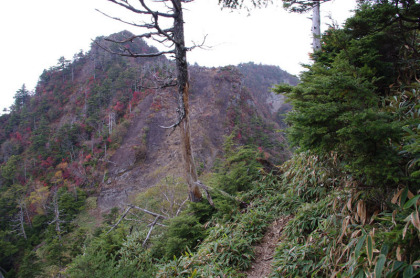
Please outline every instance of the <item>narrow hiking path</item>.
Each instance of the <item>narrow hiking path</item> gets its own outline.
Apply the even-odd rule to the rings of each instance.
[[[269,276],[272,270],[272,266],[271,265],[276,247],[281,237],[283,229],[287,224],[289,220],[293,218],[293,216],[286,216],[281,218],[274,221],[269,227],[265,235],[261,241],[255,247],[255,259],[251,266],[249,270],[243,273],[249,278],[264,278]]]

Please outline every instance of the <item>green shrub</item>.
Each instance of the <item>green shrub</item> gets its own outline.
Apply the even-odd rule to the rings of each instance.
[[[257,160],[258,155],[257,151],[249,147],[236,146],[233,142],[234,134],[233,133],[229,136],[225,137],[224,150],[224,159],[215,170],[216,171],[214,183],[221,189],[231,194],[238,192],[249,190],[251,188],[252,182],[259,179],[261,165]]]
[[[179,256],[189,248],[192,249],[204,238],[206,232],[202,224],[200,224],[196,216],[192,215],[183,214],[169,220],[169,225],[163,236],[167,240],[163,241],[160,237],[158,241],[153,241],[152,253],[162,254],[164,258],[170,259],[175,256]]]
[[[27,278],[38,277],[42,276],[43,272],[43,268],[42,270],[43,265],[34,251],[26,250],[19,267],[18,276],[16,277],[23,277]]]

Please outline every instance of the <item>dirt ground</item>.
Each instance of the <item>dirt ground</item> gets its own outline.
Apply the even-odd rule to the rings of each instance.
[[[282,232],[284,228],[292,216],[288,216],[278,219],[271,224],[267,231],[265,235],[259,244],[255,246],[255,259],[251,266],[249,270],[243,273],[249,278],[264,278],[269,276],[272,270],[271,265],[276,247],[279,242],[281,238]]]

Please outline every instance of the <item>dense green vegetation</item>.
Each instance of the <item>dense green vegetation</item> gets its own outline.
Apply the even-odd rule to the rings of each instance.
[[[362,1],[354,17],[349,19],[343,29],[331,29],[324,35],[322,50],[313,56],[314,62],[301,77],[302,82],[297,87],[279,86],[276,90],[280,92],[286,91],[294,110],[286,117],[291,126],[288,133],[291,144],[297,148],[295,157],[284,165],[284,180],[301,200],[302,205],[289,211],[296,216],[285,229],[285,240],[279,245],[275,261],[276,277],[299,277],[309,275],[343,277],[413,277],[417,275],[420,255],[418,251],[420,230],[418,204],[419,193],[420,99],[419,83],[418,28],[419,4],[414,1]]]
[[[45,71],[33,97],[24,86],[17,92],[11,114],[1,116],[0,253],[0,272],[6,277],[149,277],[243,277],[255,257],[254,247],[263,237],[270,224],[277,219],[292,219],[284,225],[274,256],[271,277],[417,277],[420,273],[420,135],[419,30],[420,4],[416,1],[361,1],[354,16],[348,20],[343,28],[333,27],[324,34],[322,50],[313,54],[313,64],[308,65],[297,86],[279,85],[274,91],[286,94],[293,109],[287,116],[289,142],[294,149],[293,158],[279,166],[272,165],[263,149],[283,148],[266,133],[274,128],[265,125],[256,114],[246,125],[240,118],[249,109],[246,92],[238,102],[241,106],[227,106],[228,126],[232,134],[224,138],[223,157],[218,158],[210,174],[206,172],[199,178],[208,186],[211,198],[197,203],[187,203],[187,187],[181,179],[169,177],[135,197],[132,205],[159,213],[159,217],[134,209],[127,213],[114,209],[102,217],[104,222],[98,226],[89,212],[95,209],[96,199],[92,193],[98,184],[106,179],[105,155],[120,145],[129,122],[131,109],[153,91],[138,90],[138,76],[164,75],[172,67],[165,59],[152,65],[140,60],[151,71],[139,72],[143,67],[130,67],[129,61],[94,48],[90,54],[78,54],[72,63],[60,58],[58,66]],[[71,104],[77,115],[70,125],[55,123],[64,113],[53,103]],[[220,70],[218,78],[238,83],[229,66]],[[155,112],[162,108],[160,101],[150,104]],[[243,72],[252,74],[255,67],[244,65]],[[83,80],[83,84],[73,82],[75,78]],[[242,1],[224,1],[236,5]],[[144,149],[137,155],[144,159]],[[141,43],[135,47],[148,49]],[[115,130],[109,129],[113,120]]]
[[[362,4],[355,16],[347,21],[345,28],[338,30],[330,29],[323,38],[323,50],[314,54],[315,63],[302,76],[302,83],[294,88],[286,86],[280,87],[276,91],[286,91],[295,110],[287,116],[287,121],[293,126],[288,130],[291,144],[299,147],[301,151],[310,150],[318,154],[325,154],[335,150],[346,168],[361,184],[386,187],[401,183],[411,186],[416,182],[419,154],[412,145],[419,145],[418,128],[418,99],[419,90],[416,78],[419,69],[417,53],[418,43],[418,29],[411,25],[409,18],[418,16],[417,5],[408,0],[401,8],[396,8],[395,3]],[[394,17],[399,18],[399,23],[394,22]]]
[[[265,229],[278,213],[276,189],[278,185],[278,177],[265,172],[262,166],[254,159],[259,156],[257,150],[235,146],[232,135],[226,139],[225,148],[226,156],[211,176],[206,179],[207,183],[214,186],[212,190],[213,207],[206,201],[198,203],[190,203],[182,213],[164,222],[168,226],[164,229],[157,229],[146,248],[143,244],[148,228],[144,225],[137,225],[128,220],[123,222],[114,230],[108,233],[109,228],[105,226],[97,231],[83,254],[76,257],[65,272],[72,277],[121,277],[189,277],[196,275],[203,277],[213,277],[227,275],[239,275],[237,270],[245,270],[250,266],[253,256],[252,245],[262,238]],[[152,189],[136,198],[140,205],[159,211],[165,206],[164,202],[154,203],[149,207],[146,203],[151,197],[159,199],[163,191]],[[182,191],[182,185],[176,182],[177,192]]]

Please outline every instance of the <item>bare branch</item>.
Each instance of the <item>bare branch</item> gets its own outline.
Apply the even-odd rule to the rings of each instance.
[[[174,129],[181,124],[182,120],[184,119],[186,114],[185,113],[185,108],[177,108],[177,111],[179,115],[177,122],[170,126],[164,127],[166,126],[160,126],[160,127],[165,129],[169,129],[173,128]]]
[[[187,47],[187,51],[190,51],[196,48],[203,48],[204,45],[208,35],[206,34],[203,39],[202,43],[197,45],[197,43],[196,45],[193,41],[193,46],[189,47]]]
[[[147,14],[151,15],[155,14],[159,16],[170,18],[173,18],[174,16],[173,14],[163,13],[149,9],[145,4],[143,0],[139,0],[139,1],[145,9],[146,10],[140,10],[131,5],[127,0],[108,0],[108,1],[118,5],[127,9],[133,12],[140,14]]]
[[[164,36],[169,40],[175,43],[175,44],[179,44],[179,42],[177,42],[174,38],[172,34],[173,30],[172,28],[170,33],[166,32],[166,30],[161,29],[159,24],[158,23],[158,17],[157,15],[153,15],[154,21],[154,27],[158,32]]]
[[[167,213],[162,209],[161,208],[161,213],[164,214],[169,218],[170,218],[170,215]]]
[[[120,218],[111,228],[106,234],[109,234],[112,230],[118,226],[120,222],[124,219],[128,212],[130,211],[131,207],[127,207],[127,208]]]
[[[176,213],[176,216],[178,216],[178,215],[181,211],[181,210],[184,205],[189,199],[188,196],[181,204],[178,209]]]
[[[144,247],[146,245],[147,241],[148,240],[153,229],[157,222],[160,217],[158,216],[157,216],[154,221],[151,225],[147,235],[142,245]]]
[[[169,203],[171,203],[171,202],[168,197],[165,193],[166,192],[161,192]]]
[[[142,38],[146,38],[148,39],[150,38],[156,41],[164,43],[163,42],[168,41],[168,39],[166,38],[162,40],[159,40],[154,37],[155,36],[164,36],[157,32],[148,32],[150,33],[146,33],[138,35],[134,35],[126,39],[121,41],[113,40],[114,39],[107,38],[104,40],[109,41],[114,43],[121,44],[130,42],[132,43],[134,39]],[[140,26],[139,24],[138,27],[142,27],[151,29],[155,27],[151,25],[147,27],[144,27],[147,25]],[[163,31],[171,32],[172,29],[170,28],[166,29]]]
[[[92,41],[99,47],[104,50],[112,54],[128,57],[139,58],[149,58],[161,56],[167,54],[175,54],[175,50],[171,50],[158,52],[154,53],[147,54],[133,53],[129,50],[127,48],[123,49],[129,53],[120,52],[116,52],[100,44],[96,41]]]
[[[207,198],[210,205],[214,207],[214,203],[211,196],[209,192],[209,188],[200,181],[198,180],[197,179],[196,183],[199,187],[203,189],[206,193]]]
[[[135,217],[136,218],[138,219],[134,219],[128,218],[126,216],[125,220],[130,221],[141,223],[145,223],[146,222],[138,218],[138,215],[134,214],[131,210],[129,213],[129,214]],[[160,223],[156,223],[156,225],[164,227],[166,227],[166,225]],[[151,224],[147,225],[150,226],[150,225]]]
[[[126,218],[125,219],[125,220],[130,221],[141,223],[144,223],[144,221],[136,219]]]
[[[122,44],[130,42],[133,42],[134,39],[139,38],[137,39],[144,38],[152,38],[153,35],[160,35],[156,32],[148,32],[150,33],[146,33],[139,35],[134,35],[128,38],[121,41],[114,40],[109,38],[105,38],[105,40],[113,43]]]
[[[151,39],[157,42],[162,44],[163,45],[167,48],[175,47],[173,46],[175,45],[173,41],[170,41],[172,42],[168,45],[164,44],[167,43],[169,40],[167,38],[160,40],[154,37],[151,37]]]
[[[155,224],[155,225],[163,227],[167,227],[167,225],[162,224],[158,222],[156,223]],[[152,223],[148,225],[148,227],[151,226]]]
[[[140,85],[139,84],[139,88],[146,89],[163,89],[165,88],[177,86],[177,85],[176,81],[171,80],[173,81],[171,82],[165,83],[159,86],[151,87]]]
[[[209,203],[212,205],[210,202],[211,196],[209,194],[208,190],[209,191],[214,190],[212,191],[217,191],[223,195],[223,196],[228,197],[228,198],[237,202],[246,207],[248,204],[244,202],[240,199],[220,189],[211,187],[205,185],[198,180],[196,183],[198,186],[204,189],[208,197],[210,196]],[[212,203],[212,199],[211,201]]]
[[[130,210],[129,214],[135,217],[139,220],[140,220],[140,219],[137,214],[136,214],[131,211]]]
[[[139,0],[139,1],[144,8],[146,9],[148,14],[152,14],[154,16],[160,16],[170,18],[174,18],[175,16],[174,14],[164,13],[163,13],[156,11],[151,10],[145,3],[144,0]]]
[[[152,227],[153,226],[157,224],[156,222],[159,218],[166,219],[167,219],[167,217],[156,213],[152,212],[140,207],[133,205],[129,204],[124,212],[117,222],[116,222],[106,234],[110,233],[113,229],[115,229],[126,216],[130,211],[132,209],[136,209],[151,215],[156,217],[155,221],[152,223]],[[140,222],[141,221],[137,220],[130,219],[130,220],[138,222]],[[149,230],[149,234],[151,231],[152,230]]]
[[[146,28],[150,29],[153,28],[153,25],[147,24],[140,25],[133,22],[129,22],[116,17],[111,16],[99,10],[100,9],[94,9],[98,12],[107,17],[120,22],[136,27],[142,28]]]
[[[163,218],[161,219],[166,219],[168,218],[164,216],[153,212],[147,210],[137,206],[133,205],[129,205],[130,208],[133,208],[144,212],[153,216]]]

